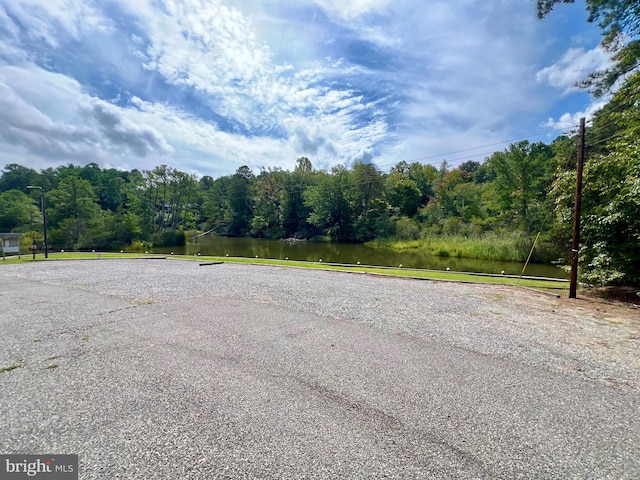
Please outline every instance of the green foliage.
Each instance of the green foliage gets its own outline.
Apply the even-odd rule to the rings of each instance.
[[[618,107],[604,109],[597,116],[592,127],[587,132],[587,146],[595,137],[596,148],[589,149],[584,169],[582,213],[582,238],[580,256],[581,280],[598,285],[620,284],[640,285],[640,217],[638,213],[640,205],[640,148],[637,139],[640,134],[640,73],[628,79],[624,86],[614,97],[611,103]],[[573,202],[575,175],[572,170],[562,170],[557,175],[549,196],[555,201],[556,225],[555,234],[568,250],[571,231],[569,227],[573,217]],[[610,135],[601,139],[601,133],[597,130],[606,128]],[[613,125],[614,131],[608,130]]]
[[[312,165],[308,158],[302,157],[297,160],[295,170],[286,176],[285,196],[283,202],[283,218],[282,225],[284,229],[283,237],[309,238],[319,233],[315,226],[310,223],[309,219],[311,212],[311,208],[305,203],[304,196],[304,192],[310,187],[316,183],[317,175],[313,173]]]
[[[399,250],[421,249],[430,252],[434,255],[446,257],[459,257],[489,260],[497,260],[521,262],[525,261],[533,244],[534,238],[526,237],[521,234],[501,232],[502,233],[491,233],[480,236],[442,235],[427,237],[419,240],[405,241],[396,240],[392,241],[378,241],[372,245],[379,245]],[[534,261],[549,261],[547,246],[539,245],[533,255]]]
[[[395,237],[396,239],[401,241],[408,240],[417,240],[420,236],[421,233],[419,224],[415,221],[407,217],[401,217],[396,220],[395,228],[396,226]]]
[[[333,239],[340,241],[354,241],[354,232],[352,218],[352,211],[349,204],[348,194],[349,188],[349,178],[348,171],[344,166],[333,167],[331,175],[321,174],[317,184],[307,189],[304,193],[305,204],[312,210],[309,218],[309,222],[324,231]]]
[[[470,236],[504,226],[505,222],[496,220],[497,174],[476,162],[468,162],[452,170],[446,162],[438,169],[429,165],[400,162],[386,176],[372,164],[357,163],[350,169],[340,166],[328,172],[314,171],[310,160],[302,156],[291,173],[275,168],[263,168],[257,178],[247,166],[240,167],[234,175],[198,179],[163,164],[147,171],[123,172],[90,164],[84,167],[69,165],[34,173],[42,183],[54,187],[46,193],[51,245],[66,249],[92,248],[113,249],[139,241],[163,245],[179,242],[179,231],[196,230],[231,236],[244,235],[273,238],[327,236],[338,241],[361,242],[376,238],[394,236],[401,239],[417,239],[427,235],[442,234]],[[41,222],[38,191],[32,191],[29,197],[21,197],[26,208],[11,225],[24,231]],[[4,168],[9,177],[32,175],[31,171],[14,165]],[[489,172],[481,182],[475,181],[481,169]],[[5,201],[0,208],[9,209],[15,202]],[[27,211],[31,220],[27,227],[26,218]]]
[[[541,143],[531,144],[525,140],[512,145],[504,151],[494,153],[487,161],[487,165],[494,173],[495,179],[485,191],[485,197],[491,209],[502,216],[506,225],[522,228],[527,236],[534,230],[547,230],[551,221],[551,207],[547,201],[546,194],[553,180],[553,151],[547,146]]]
[[[421,204],[421,193],[415,181],[406,174],[397,172],[393,172],[388,177],[386,183],[387,198],[391,207],[396,209],[400,215],[412,217],[417,214],[418,209]]]
[[[0,193],[0,231],[5,232],[10,232],[21,227],[28,225],[34,221],[41,222],[41,217],[30,196],[18,190],[12,189]]]
[[[361,242],[373,239],[381,228],[386,212],[386,203],[384,199],[384,181],[381,174],[373,164],[356,163],[349,175],[349,185],[348,198],[354,221],[354,235],[353,240]]]
[[[278,168],[262,170],[255,183],[254,214],[250,224],[250,232],[253,237],[281,238],[284,234],[284,205],[287,197],[286,190],[287,178],[285,172]]]
[[[14,190],[25,191],[28,185],[33,185],[42,186],[42,181],[39,173],[32,169],[16,164],[10,164],[5,166],[0,177],[0,192]]]
[[[230,223],[228,230],[228,235],[239,236],[246,235],[249,231],[250,222],[253,211],[253,185],[255,178],[252,171],[247,166],[243,166],[237,169],[236,174],[232,176],[229,186],[228,195],[230,211]]]
[[[185,231],[274,238],[326,236],[337,241],[359,242],[391,237],[405,248],[423,248],[442,256],[524,261],[533,242],[531,233],[542,232],[542,239],[533,255],[534,262],[569,258],[576,159],[576,138],[560,136],[550,144],[519,142],[490,156],[483,164],[471,161],[454,168],[444,161],[439,168],[401,161],[385,175],[372,164],[356,163],[349,169],[340,165],[329,172],[314,170],[309,158],[301,157],[292,172],[276,168],[262,168],[258,177],[245,165],[229,176],[197,178],[163,164],[148,171],[123,172],[90,164],[84,167],[69,165],[37,172],[17,165],[7,165],[0,176],[0,185],[21,187],[0,190],[0,229],[39,232],[33,237],[40,243],[42,218],[39,190],[26,191],[26,185],[45,186],[50,246],[68,249],[119,249],[128,245],[180,245],[186,241]],[[589,130],[583,206],[583,244],[581,252],[581,279],[596,283],[640,283],[640,220],[637,214],[640,195],[640,154],[636,140],[640,133],[640,79],[630,76],[621,92],[597,115]]]

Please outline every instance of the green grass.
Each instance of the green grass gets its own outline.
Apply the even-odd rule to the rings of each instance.
[[[135,253],[87,252],[49,252],[49,257],[47,260],[43,253],[36,254],[35,260],[33,258],[31,254],[27,255],[22,255],[20,259],[16,256],[6,257],[4,261],[0,258],[0,267],[4,264],[8,264],[25,263],[34,261],[40,261],[49,260],[47,261],[59,260],[80,259],[84,260],[89,259],[101,259],[124,258],[130,259],[133,258],[144,258],[163,257],[166,255],[159,255]]]
[[[0,373],[2,373],[10,371],[21,367],[21,365],[19,364],[15,364],[10,366],[2,367],[0,369]]]
[[[270,259],[263,259],[235,257],[199,256],[196,261],[201,263],[208,262],[239,263],[243,264],[280,266],[292,268],[319,269],[329,271],[342,271],[374,275],[382,275],[420,279],[450,281],[504,285],[517,285],[525,287],[556,291],[567,290],[569,285],[566,281],[544,280],[525,278],[520,280],[514,276],[488,275],[433,270],[390,267],[374,267],[325,263]],[[57,252],[49,254],[49,261],[56,261],[73,259],[102,261],[106,259],[124,258],[128,259],[143,258],[165,258],[169,260],[194,261],[194,255],[174,255],[166,256],[162,255],[123,253],[102,253],[100,260],[97,253],[63,253]],[[12,263],[25,263],[34,261],[24,256],[22,260],[13,260]],[[36,261],[44,261],[44,255],[37,257]],[[0,268],[4,262],[0,262]]]
[[[491,234],[480,237],[448,236],[436,236],[418,240],[399,241],[393,240],[378,240],[368,243],[369,246],[390,248],[397,251],[422,250],[437,256],[465,258],[499,261],[507,261],[522,262],[526,259],[533,244],[533,240],[524,237],[507,235],[501,236]]]
[[[262,259],[235,257],[223,257],[201,256],[197,259],[203,262],[218,261],[249,264],[282,266],[295,268],[318,269],[332,271],[343,271],[377,275],[383,275],[423,279],[506,285],[514,285],[519,282],[517,277],[507,276],[482,275],[478,274],[420,269],[399,268],[391,267],[374,267],[312,262],[271,259]],[[525,287],[560,290],[568,289],[568,283],[561,280],[542,280],[523,278],[518,284]],[[174,256],[166,258],[175,259],[193,259],[189,256]]]

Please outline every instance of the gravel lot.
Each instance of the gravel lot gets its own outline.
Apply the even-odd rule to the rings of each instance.
[[[165,260],[63,261],[0,265],[0,453],[80,454],[80,479],[339,478],[640,479],[640,317],[637,311],[580,300],[559,299],[517,288],[424,281],[289,268],[230,264],[201,266],[195,261]]]

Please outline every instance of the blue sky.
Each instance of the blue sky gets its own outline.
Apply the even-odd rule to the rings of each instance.
[[[603,104],[573,86],[590,71],[607,65],[608,55],[600,49],[598,27],[587,24],[583,0],[558,7],[545,21],[537,21],[533,0],[39,0],[0,0],[0,167],[13,162],[39,169],[71,163],[82,166],[93,161],[104,168],[150,169],[163,163],[186,172],[219,177],[247,164],[257,174],[262,166],[292,169],[297,158],[306,155],[317,169],[366,160],[386,170],[401,160],[438,164],[446,159],[453,167],[467,160],[481,161],[492,151],[508,147],[508,140],[550,141]]]

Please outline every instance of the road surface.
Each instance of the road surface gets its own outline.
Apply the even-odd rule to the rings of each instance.
[[[561,300],[518,288],[425,281],[289,268],[230,264],[201,266],[194,260],[100,260],[0,264],[0,454],[79,454],[81,479],[329,478],[540,479],[640,479],[640,321],[635,311],[578,301]]]

